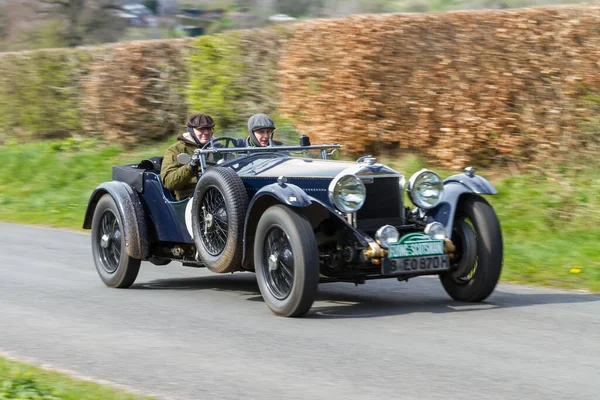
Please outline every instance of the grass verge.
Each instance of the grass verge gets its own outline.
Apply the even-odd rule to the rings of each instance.
[[[141,397],[94,383],[72,379],[64,374],[46,370],[23,363],[11,361],[0,357],[0,399],[60,400],[122,400],[151,399],[147,397]]]
[[[498,195],[486,197],[494,207],[499,217],[503,230],[505,248],[502,280],[507,281],[600,292],[600,254],[597,247],[600,230],[600,168],[596,165],[583,168],[551,168],[542,173],[516,174],[500,174],[496,171],[477,171],[489,178],[499,191]],[[107,145],[96,141],[70,139],[27,144],[8,143],[0,148],[0,156],[4,164],[0,172],[0,220],[3,221],[80,229],[89,196],[98,184],[111,179],[111,165],[136,163],[145,158],[160,155],[173,140],[128,150],[118,145]],[[426,165],[420,158],[408,156],[400,160],[382,160],[408,176]],[[461,171],[441,171],[442,178]]]

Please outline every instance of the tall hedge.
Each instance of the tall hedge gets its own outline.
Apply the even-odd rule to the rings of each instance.
[[[380,15],[356,16],[338,20],[309,21],[299,26],[279,67],[282,90],[281,107],[285,115],[296,120],[300,128],[318,133],[318,140],[347,143],[346,148],[357,153],[385,149],[417,151],[449,166],[459,166],[468,163],[486,164],[492,162],[533,161],[560,157],[574,147],[581,153],[597,156],[600,133],[599,116],[594,101],[600,93],[600,7],[556,7],[515,10],[418,15]]]
[[[281,26],[260,30],[233,31],[212,36],[203,36],[194,40],[192,44],[193,49],[189,57],[190,79],[188,94],[188,101],[192,111],[208,113],[216,119],[217,128],[230,129],[243,127],[250,115],[258,112],[272,114],[278,110],[281,89],[277,80],[276,68],[294,28]]]
[[[220,129],[243,129],[250,114],[262,112],[289,120],[316,142],[341,142],[351,153],[416,151],[450,167],[472,163],[479,164],[520,162],[565,161],[567,153],[596,159],[600,148],[600,6],[572,6],[513,10],[411,15],[396,14],[355,16],[336,20],[315,20],[261,30],[238,31],[200,38],[136,42],[85,48],[0,54],[0,137],[52,137],[79,134],[98,135],[128,143],[161,138],[181,130],[189,112],[203,111],[214,116]]]
[[[84,96],[82,80],[88,73],[88,56],[86,52],[75,50],[42,50],[29,52],[0,54],[0,137],[37,138],[63,137],[82,133],[82,100]]]
[[[85,127],[88,132],[101,135],[111,140],[117,140],[127,143],[135,143],[148,140],[163,138],[177,132],[183,125],[187,112],[185,94],[188,78],[187,60],[188,42],[184,40],[173,40],[169,41],[153,41],[135,42],[90,49],[90,73],[84,84],[85,90],[84,108],[85,112]]]

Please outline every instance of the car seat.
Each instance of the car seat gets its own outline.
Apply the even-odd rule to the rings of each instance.
[[[145,159],[138,164],[138,168],[150,171],[158,172],[160,174],[162,164],[164,157],[160,156],[156,156],[158,157],[154,157],[147,159]]]
[[[162,164],[164,157],[161,156],[151,157],[152,158],[145,159],[138,164],[138,168],[148,171],[156,173],[159,182],[163,190],[165,196],[170,202],[176,201],[174,193],[166,188],[162,184],[162,180],[160,175]]]

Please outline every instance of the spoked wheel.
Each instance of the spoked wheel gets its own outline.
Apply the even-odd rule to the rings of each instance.
[[[456,282],[460,284],[467,284],[473,277],[477,269],[477,238],[476,233],[472,224],[463,214],[455,220],[452,237],[456,246],[455,257],[453,262],[451,275]]]
[[[283,300],[288,297],[292,290],[294,277],[294,257],[289,239],[284,231],[280,227],[276,226],[271,228],[267,234],[267,239],[264,245],[263,261],[260,265],[265,265],[269,268],[263,268],[263,277],[272,295],[278,300]]]
[[[200,207],[201,213],[199,220],[199,228],[202,233],[200,238],[205,249],[212,256],[217,256],[222,253],[227,243],[228,231],[228,219],[224,196],[218,188],[210,185],[207,189],[201,201]]]
[[[95,241],[97,247],[101,266],[107,273],[112,274],[117,270],[121,256],[121,246],[122,236],[116,215],[109,209],[103,212],[101,217],[99,233],[100,239]]]
[[[240,268],[243,254],[243,234],[245,214],[248,204],[247,194],[244,185],[236,172],[229,168],[213,167],[203,174],[199,180],[194,193],[191,213],[193,236],[199,258],[211,271],[220,273],[231,272]]]
[[[503,243],[500,225],[493,209],[483,198],[471,196],[460,200],[453,226],[452,239],[456,247],[451,270],[440,275],[441,282],[447,293],[454,299],[459,301],[474,302],[482,301],[492,293],[500,277],[503,257]]]
[[[301,214],[283,205],[276,205],[269,208],[262,216],[257,226],[254,247],[254,261],[258,284],[262,295],[269,308],[276,314],[281,316],[298,317],[309,311],[315,298],[318,286],[319,265],[318,258],[318,249],[313,231],[310,222]]]
[[[92,248],[95,265],[98,273],[101,279],[107,286],[119,288],[126,288],[131,286],[134,282],[138,274],[141,260],[130,257],[126,252],[125,241],[122,230],[123,224],[116,205],[112,197],[107,193],[99,201],[94,212],[92,223]]]

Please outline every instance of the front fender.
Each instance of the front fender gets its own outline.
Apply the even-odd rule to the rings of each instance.
[[[451,183],[458,183],[463,185],[473,193],[480,194],[486,194],[493,195],[498,193],[497,189],[485,178],[474,174],[470,175],[463,173],[459,174],[453,175],[444,180],[444,185]]]
[[[124,225],[123,230],[127,254],[132,257],[138,259],[147,259],[149,255],[149,250],[146,221],[143,206],[137,193],[128,185],[122,182],[116,181],[101,183],[94,191],[89,200],[84,219],[83,226],[84,229],[91,229],[91,225],[95,209],[100,198],[105,194],[109,194],[115,202]]]
[[[306,192],[296,185],[286,183],[282,185],[278,183],[273,183],[263,187],[255,194],[250,203],[248,209],[250,211],[254,203],[259,200],[262,196],[269,195],[278,199],[280,203],[282,203],[292,207],[304,207],[309,206],[312,202],[311,198],[307,194]]]
[[[468,175],[463,173],[451,176],[444,180],[444,196],[442,202],[435,208],[426,211],[425,215],[436,221],[441,223],[445,226],[448,236],[452,235],[453,224],[457,209],[461,196],[470,195],[483,195],[481,194],[493,195],[498,193],[497,189],[486,179],[480,176],[474,175]]]
[[[263,213],[270,207],[277,204],[285,204],[292,207],[302,208],[304,213],[310,221],[313,229],[317,227],[320,222],[332,215],[344,224],[355,236],[357,241],[364,247],[368,246],[368,242],[358,230],[348,223],[346,219],[341,216],[333,209],[328,205],[310,196],[299,187],[291,184],[287,184],[283,187],[278,184],[272,184],[264,187],[258,191],[249,204],[245,222],[244,233],[243,267],[248,269],[253,263],[253,242],[256,229],[259,220]]]
[[[247,261],[247,253],[251,253],[252,245],[251,240],[254,236],[254,232],[261,216],[267,208],[275,204],[285,204],[292,207],[304,207],[309,206],[312,202],[311,198],[298,186],[291,184],[284,184],[274,183],[265,186],[258,190],[251,200],[248,206],[245,218],[243,242],[243,266],[247,266],[252,261]]]

